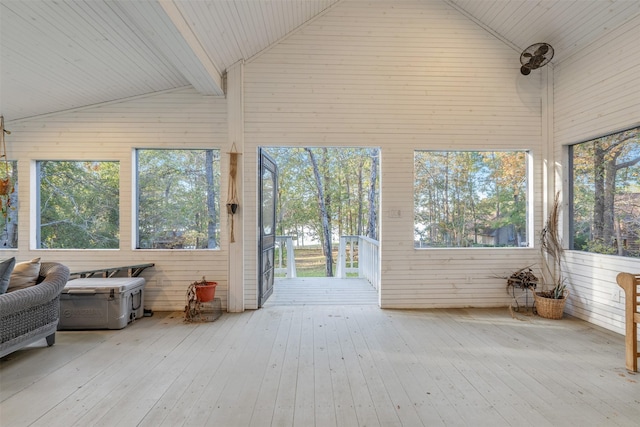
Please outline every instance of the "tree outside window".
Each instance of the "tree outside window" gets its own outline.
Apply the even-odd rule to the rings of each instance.
[[[8,161],[0,166],[0,168],[6,168],[6,176],[9,177],[11,185],[7,194],[0,194],[0,210],[2,214],[0,217],[0,246],[3,248],[17,248],[18,240],[18,186],[17,161]]]
[[[147,249],[219,249],[220,220],[219,203],[220,171],[220,150],[189,149],[185,150],[163,149],[138,149],[137,154],[137,218],[138,228],[137,247]]]
[[[577,144],[569,147],[571,163],[571,248],[589,252],[640,258],[640,127]]]
[[[111,161],[40,161],[36,162],[39,187],[38,197],[39,219],[37,230],[37,248],[48,249],[117,249],[119,245],[119,163]]]
[[[505,247],[516,247],[529,246],[527,231],[527,172],[528,154],[524,151],[487,152],[479,151],[416,151],[414,155],[414,245],[418,248]]]

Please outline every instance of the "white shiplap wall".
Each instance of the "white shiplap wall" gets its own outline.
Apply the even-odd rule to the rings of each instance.
[[[204,97],[190,87],[133,99],[5,124],[12,133],[7,139],[9,159],[18,160],[19,173],[19,249],[0,251],[0,257],[16,256],[19,261],[40,257],[44,260],[62,262],[75,271],[152,262],[156,267],[144,271],[142,275],[147,281],[145,307],[155,310],[183,310],[187,285],[203,276],[218,282],[217,294],[226,306],[228,266],[226,217],[222,217],[221,250],[191,251],[132,250],[135,241],[132,235],[132,197],[133,149],[138,148],[217,148],[221,150],[222,192],[226,193],[226,180],[228,159],[226,99],[219,97]],[[30,240],[34,238],[34,223],[28,220],[34,211],[35,192],[30,192],[30,187],[35,188],[32,171],[36,160],[116,160],[120,162],[120,250],[34,250]],[[221,194],[221,206],[225,203],[227,194]]]
[[[556,147],[556,157],[561,160],[567,145],[592,139],[628,128],[640,125],[640,18],[636,18],[564,61],[555,70],[555,96],[554,136]],[[568,252],[566,268],[572,294],[567,307],[567,312],[601,326],[623,333],[624,329],[624,293],[618,299],[618,287],[614,278],[621,270],[640,274],[640,261],[621,257],[598,255],[579,252]]]
[[[505,281],[494,276],[508,276],[513,270],[538,262],[538,249],[450,250],[414,250],[413,244],[413,154],[415,149],[531,149],[534,157],[534,180],[536,231],[540,228],[542,180],[542,75],[536,71],[526,78],[519,73],[519,55],[508,46],[443,2],[399,0],[386,2],[342,1],[322,16],[248,63],[245,75],[245,171],[254,171],[258,146],[369,146],[381,148],[381,187],[382,307],[424,307],[505,306],[511,302],[505,291]],[[245,233],[248,253],[245,279],[248,308],[256,306],[255,235],[256,213],[255,208],[256,174],[247,172],[245,179],[245,198],[250,205],[245,208]],[[401,209],[401,218],[390,218],[388,211]]]

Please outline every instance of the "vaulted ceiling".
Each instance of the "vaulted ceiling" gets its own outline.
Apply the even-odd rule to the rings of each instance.
[[[241,60],[248,60],[342,2],[360,2],[367,8],[365,0],[27,0],[0,0],[0,114],[10,121],[191,85],[204,95],[224,95],[224,74],[228,67]],[[557,64],[621,25],[640,14],[640,0],[401,0],[413,2],[418,8],[431,1],[445,2],[514,48],[514,61],[518,61],[519,52],[531,44],[544,41],[554,46],[556,52],[553,62]]]

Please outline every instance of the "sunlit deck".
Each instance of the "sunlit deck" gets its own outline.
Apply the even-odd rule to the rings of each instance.
[[[378,293],[366,279],[356,278],[339,279],[334,278],[311,277],[313,278],[302,278],[282,279],[276,278],[274,286],[274,292],[265,305],[269,306],[278,305],[376,305],[378,304]]]

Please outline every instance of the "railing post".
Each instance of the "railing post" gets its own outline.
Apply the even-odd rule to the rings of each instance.
[[[290,237],[289,235],[286,241],[287,251],[287,277],[291,278],[295,278],[297,277],[295,261],[294,249],[291,235]]]
[[[346,239],[345,235],[340,237],[339,245],[338,258],[336,276],[338,278],[346,278]]]
[[[297,277],[295,261],[295,256],[293,242],[291,236],[276,236],[276,244],[278,247],[278,255],[276,260],[274,260],[275,265],[274,267],[275,273],[284,273],[288,279]],[[286,247],[286,267],[283,267],[283,253]]]

